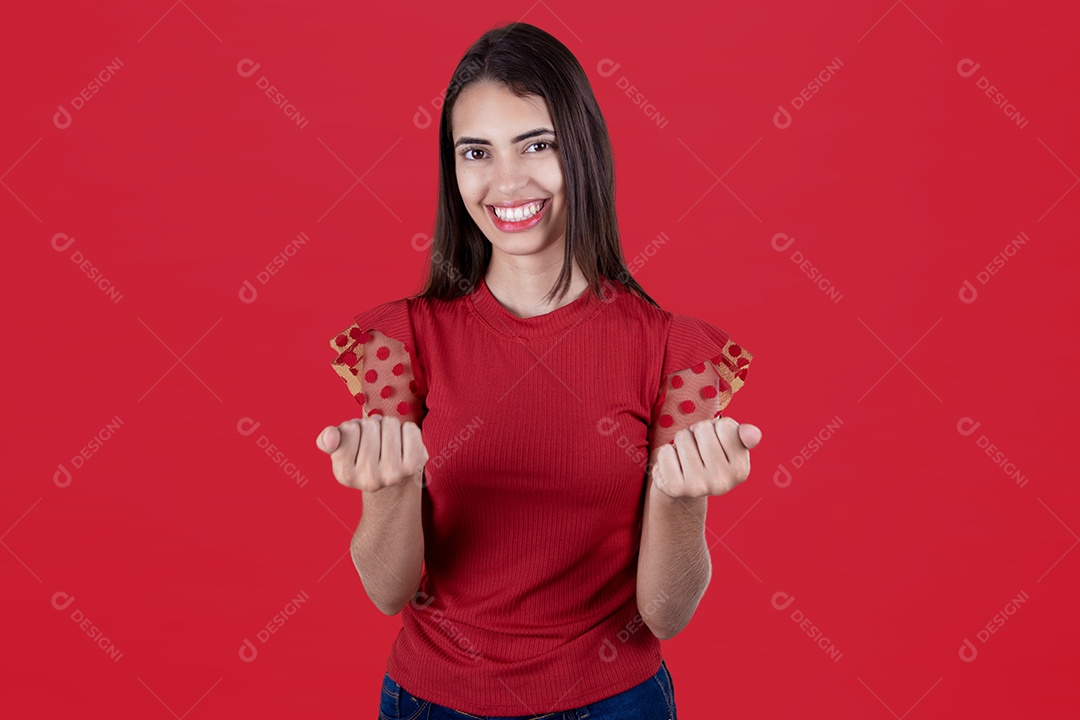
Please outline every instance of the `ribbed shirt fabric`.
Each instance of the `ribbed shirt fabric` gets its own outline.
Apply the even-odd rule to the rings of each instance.
[[[402,626],[387,661],[387,673],[411,694],[466,713],[515,717],[572,709],[618,694],[650,678],[661,667],[661,644],[643,622],[636,603],[636,575],[650,449],[697,421],[716,418],[744,382],[752,355],[710,322],[656,308],[615,280],[603,278],[601,296],[588,290],[556,311],[521,319],[501,305],[482,278],[468,294],[452,300],[403,298],[365,310],[330,340],[334,366],[365,415],[380,413],[419,423],[428,453],[422,502],[424,569],[419,591],[401,613]]]

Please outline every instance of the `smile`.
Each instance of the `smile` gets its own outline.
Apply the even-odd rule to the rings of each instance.
[[[489,205],[485,206],[490,217],[497,228],[506,232],[517,232],[529,229],[535,226],[546,213],[547,208],[550,204],[549,199],[536,201],[512,208],[496,207]]]

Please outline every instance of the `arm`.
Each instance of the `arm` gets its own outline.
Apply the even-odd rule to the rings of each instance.
[[[363,505],[362,516],[351,543],[351,556],[367,595],[380,611],[387,615],[398,614],[413,597],[420,585],[424,552],[424,541],[420,510],[422,487],[418,482],[409,481],[399,485],[386,487],[373,491],[362,491]]]
[[[654,488],[653,476],[650,472],[646,490],[644,515],[637,572],[637,600],[639,612],[651,631],[662,640],[670,639],[688,624],[711,578],[711,561],[705,537],[705,522],[708,497],[674,498]],[[655,468],[658,448],[651,453],[649,467]]]
[[[316,444],[331,456],[335,477],[344,486],[362,491],[362,516],[350,542],[351,557],[368,597],[383,614],[398,614],[416,593],[422,579],[424,542],[421,513],[424,467],[428,457],[420,426],[425,412],[423,375],[412,348],[416,347],[408,298],[382,304],[355,316],[351,324],[328,340],[336,355],[330,363],[361,408],[360,418],[324,429]]]
[[[669,639],[682,630],[691,618],[711,578],[711,562],[704,534],[708,496],[726,494],[749,477],[750,469],[750,450],[761,441],[761,429],[748,423],[740,424],[729,416],[710,421],[700,421],[676,432],[672,444],[664,443],[651,452],[637,579],[638,605],[644,621],[659,639]]]

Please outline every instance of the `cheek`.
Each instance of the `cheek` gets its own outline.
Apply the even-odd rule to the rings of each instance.
[[[565,186],[562,168],[557,162],[545,167],[538,175],[537,178],[547,190],[557,195],[562,195],[565,191]]]
[[[460,193],[467,204],[474,203],[480,199],[482,187],[474,173],[464,172],[457,171],[457,180]]]

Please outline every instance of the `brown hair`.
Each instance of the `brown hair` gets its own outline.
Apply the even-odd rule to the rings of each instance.
[[[519,97],[530,93],[546,99],[551,112],[565,174],[567,205],[565,256],[562,271],[546,299],[566,296],[572,277],[572,256],[588,281],[590,289],[602,297],[599,276],[617,280],[651,304],[660,307],[633,278],[623,258],[615,206],[615,178],[610,140],[604,119],[583,68],[569,49],[553,36],[534,25],[519,22],[488,30],[468,49],[452,75],[443,104],[439,128],[439,174],[437,211],[426,287],[415,297],[450,299],[469,293],[486,271],[491,255],[491,245],[465,209],[457,182],[451,120],[452,109],[461,92],[472,83],[486,80],[500,83]]]

